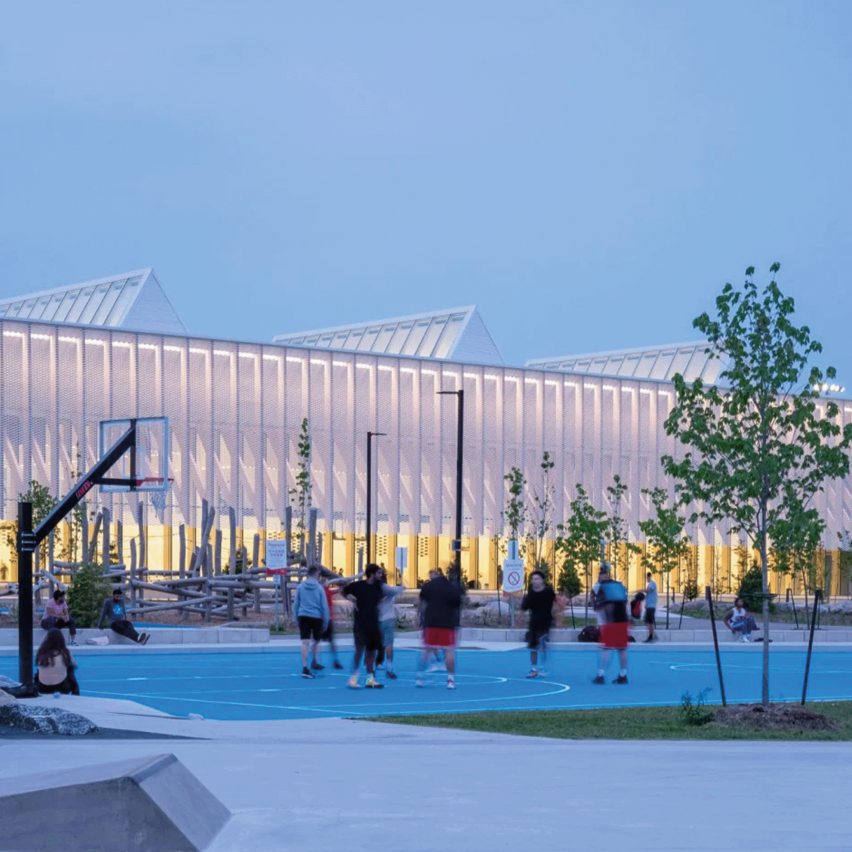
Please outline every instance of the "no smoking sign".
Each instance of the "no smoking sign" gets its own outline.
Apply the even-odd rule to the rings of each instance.
[[[523,591],[524,579],[524,562],[520,559],[506,559],[503,564],[503,591],[506,593],[517,593]]]

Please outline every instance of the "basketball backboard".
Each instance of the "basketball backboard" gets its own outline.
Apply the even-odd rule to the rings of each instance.
[[[103,492],[124,492],[128,491],[159,492],[169,490],[169,435],[168,418],[164,417],[143,418],[101,421],[99,432],[99,451],[101,458],[125,434],[134,422],[136,426],[136,443],[109,472],[109,479],[128,480],[127,484],[104,483],[99,486]]]

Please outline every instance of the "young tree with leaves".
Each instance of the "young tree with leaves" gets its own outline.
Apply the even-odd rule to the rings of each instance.
[[[586,601],[585,606],[585,618],[588,619],[588,594],[591,587],[590,577],[592,564],[599,562],[601,549],[601,542],[606,531],[609,521],[605,512],[598,510],[591,504],[587,493],[581,484],[576,484],[576,498],[569,503],[570,514],[565,523],[557,525],[558,534],[555,545],[556,549],[563,557],[563,572],[575,571],[578,576],[581,572],[585,578]],[[562,576],[558,587],[563,588]]]
[[[643,565],[650,571],[659,573],[664,576],[666,584],[666,628],[669,628],[669,620],[670,578],[672,571],[680,565],[681,560],[687,557],[691,547],[689,539],[684,533],[685,518],[677,513],[677,506],[668,506],[669,496],[664,488],[643,489],[654,507],[654,516],[638,524],[646,539],[647,548],[643,558]]]
[[[291,489],[291,495],[295,497],[297,516],[296,526],[300,537],[299,552],[300,558],[306,558],[307,552],[308,517],[311,506],[312,484],[310,465],[311,461],[311,444],[308,419],[304,418],[301,425],[301,429],[297,445],[298,461],[295,479],[295,488]]]
[[[532,488],[527,514],[530,524],[528,531],[528,550],[532,555],[534,570],[542,571],[547,579],[551,573],[551,567],[545,558],[548,538],[553,529],[554,486],[551,479],[551,473],[555,465],[548,451],[544,451],[540,465],[541,473],[540,485]]]
[[[519,547],[519,554],[523,557],[523,546],[520,541],[525,528],[526,516],[526,507],[525,498],[526,480],[522,471],[516,467],[512,467],[504,477],[507,487],[508,495],[503,517],[509,532],[509,539],[518,541]]]
[[[838,405],[830,401],[817,405],[824,374],[809,361],[823,349],[811,336],[809,327],[793,325],[794,299],[784,296],[774,279],[780,264],[772,265],[773,280],[761,292],[754,280],[754,268],[746,269],[746,282],[741,290],[727,283],[716,301],[716,318],[704,312],[692,324],[707,337],[710,354],[724,361],[719,380],[726,387],[705,386],[700,379],[688,384],[680,374],[674,377],[676,402],[665,424],[667,434],[676,438],[686,450],[680,459],[665,455],[662,460],[666,473],[674,478],[680,503],[694,507],[690,520],[730,521],[732,532],[746,534],[759,551],[763,583],[763,612],[764,630],[762,700],[769,705],[769,607],[770,535],[779,522],[808,506],[826,481],[848,475],[852,425],[838,425]],[[835,368],[827,368],[824,378],[834,378]]]
[[[806,620],[810,621],[809,595],[817,586],[816,565],[825,529],[825,523],[814,508],[791,512],[789,516],[778,520],[771,531],[770,548],[773,570],[782,575],[801,578],[805,596]]]
[[[609,543],[611,572],[613,579],[618,580],[620,573],[626,586],[629,581],[629,570],[633,556],[640,552],[640,548],[628,539],[629,529],[621,513],[621,505],[628,489],[626,484],[621,480],[620,476],[616,474],[613,479],[613,484],[606,489],[610,504],[612,508],[612,513],[609,517],[606,537]]]

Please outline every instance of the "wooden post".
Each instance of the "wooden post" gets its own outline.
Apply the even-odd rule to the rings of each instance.
[[[236,573],[237,538],[236,535],[236,513],[234,507],[229,507],[229,572],[233,577]]]
[[[103,517],[102,511],[98,511],[96,515],[90,542],[88,548],[91,559],[96,559],[98,551],[97,548],[97,544]]]
[[[201,526],[202,534],[205,528],[206,529],[207,525],[209,510],[209,504],[207,499],[202,498],[202,513]]]
[[[139,565],[140,569],[147,568],[147,553],[144,520],[144,505],[141,499],[137,502],[137,520],[139,543]]]
[[[209,579],[205,579],[204,584],[204,593],[207,599],[205,600],[204,607],[204,622],[209,624],[211,620],[212,602],[210,599],[211,591]],[[209,545],[207,545],[208,549]]]
[[[102,563],[105,567],[110,565],[110,529],[111,515],[109,509],[104,508],[102,512],[103,533],[102,550]]]
[[[214,536],[215,544],[214,567],[214,576],[220,576],[222,572],[222,533],[221,529],[217,529]]]
[[[184,524],[179,525],[179,576],[182,580],[186,574],[186,529]]]
[[[137,603],[137,589],[135,584],[137,580],[135,566],[135,549],[133,546],[133,542],[131,542],[131,548],[132,558],[130,570],[130,597],[131,607],[136,607]]]
[[[311,507],[309,510],[308,521],[308,539],[306,551],[306,557],[308,566],[317,564],[316,549],[316,533],[318,517],[318,508]]]
[[[285,510],[284,526],[285,528],[285,538],[287,542],[288,551],[288,563],[293,550],[292,535],[292,506],[287,506]]]
[[[85,500],[78,505],[81,511],[81,527],[80,531],[81,545],[81,559],[82,563],[87,563],[90,561],[88,544],[89,540],[88,535],[88,509]]]
[[[204,563],[205,577],[210,578],[212,573],[213,563],[212,545],[208,542],[205,547],[205,554]]]
[[[231,585],[227,590],[227,617],[228,621],[234,621],[234,589]]]
[[[256,569],[260,567],[260,533],[255,533],[253,537],[252,559],[252,563],[251,567]]]
[[[123,524],[121,520],[118,520],[116,524],[116,541],[118,562],[124,565],[123,544]]]

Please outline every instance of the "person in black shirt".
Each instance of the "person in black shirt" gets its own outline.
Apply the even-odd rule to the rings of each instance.
[[[381,689],[384,685],[375,680],[374,667],[376,654],[381,644],[381,636],[379,624],[378,608],[383,596],[383,590],[378,578],[379,567],[373,563],[367,566],[363,580],[355,581],[344,588],[342,592],[343,596],[353,602],[355,606],[353,627],[355,646],[352,674],[348,683],[349,688],[360,688],[358,674],[363,654],[367,671],[366,688]]]
[[[439,648],[444,650],[448,676],[447,689],[455,689],[454,674],[454,649],[461,602],[461,591],[458,585],[453,583],[440,573],[424,585],[420,594],[422,619],[424,631],[424,647],[416,682],[417,686],[424,687],[423,672],[430,653]]]
[[[530,580],[530,588],[522,600],[521,609],[530,613],[528,629],[526,637],[531,659],[531,670],[527,677],[532,678],[546,674],[544,667],[546,651],[546,646],[553,619],[553,608],[556,596],[552,587],[546,584],[545,577],[541,571],[536,570],[532,574]],[[541,668],[539,668],[539,656],[541,661]]]

